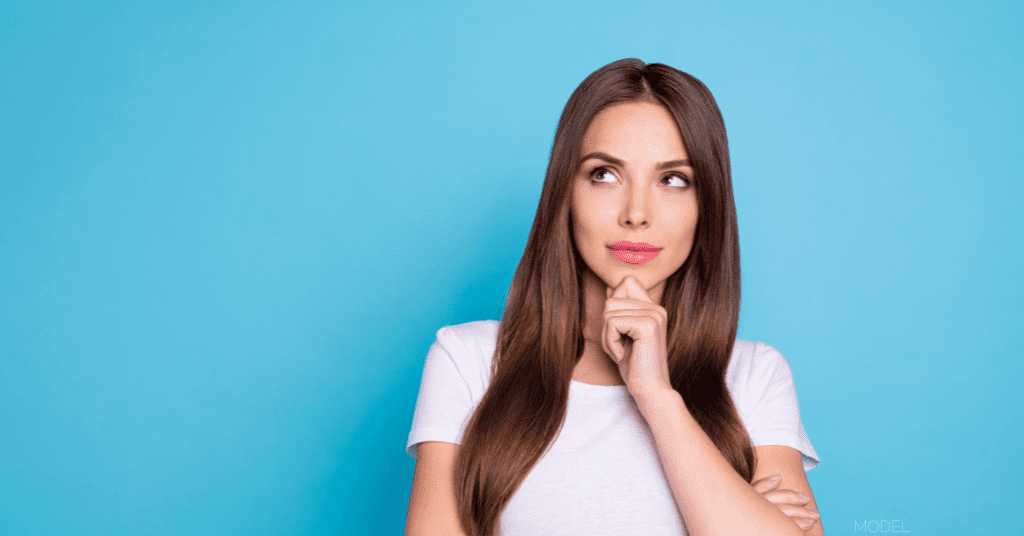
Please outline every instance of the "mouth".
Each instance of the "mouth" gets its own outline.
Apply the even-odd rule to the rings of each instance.
[[[624,240],[612,244],[607,247],[613,250],[627,250],[637,252],[658,252],[661,248],[652,245],[644,242],[636,243]]]
[[[658,254],[661,248],[645,243],[636,243],[625,241],[620,241],[608,246],[611,254],[621,261],[631,264],[643,264],[655,258]]]

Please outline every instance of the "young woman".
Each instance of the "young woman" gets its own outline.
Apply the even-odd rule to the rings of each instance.
[[[725,127],[713,96],[700,81],[669,66],[627,58],[605,66],[588,76],[570,97],[558,125],[537,213],[511,286],[501,322],[482,321],[441,328],[427,356],[407,451],[417,458],[406,526],[407,535],[513,536],[518,535],[782,535],[823,534],[805,472],[819,462],[801,423],[792,374],[783,356],[769,345],[736,339],[740,299],[739,247]]]

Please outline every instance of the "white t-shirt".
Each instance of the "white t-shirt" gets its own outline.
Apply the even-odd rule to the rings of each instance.
[[[537,535],[684,535],[688,534],[662,467],[653,437],[626,386],[601,386],[572,381],[570,385],[567,414],[562,430],[507,503],[499,522],[500,536]],[[499,322],[484,320],[441,328],[427,355],[406,453],[415,458],[418,442],[439,441],[460,444],[467,422],[487,389]],[[816,466],[819,460],[802,426],[791,370],[782,355],[769,345],[737,339],[727,369],[726,384],[753,445],[786,445],[801,451],[805,472]]]

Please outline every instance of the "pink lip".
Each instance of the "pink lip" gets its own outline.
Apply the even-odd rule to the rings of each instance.
[[[625,249],[637,251],[652,251],[656,252],[662,249],[650,244],[642,242],[636,243],[623,240],[610,245],[609,247],[613,249]]]
[[[658,255],[660,248],[646,243],[635,243],[627,241],[620,241],[608,246],[612,254],[621,261],[633,264],[642,264],[653,259]]]

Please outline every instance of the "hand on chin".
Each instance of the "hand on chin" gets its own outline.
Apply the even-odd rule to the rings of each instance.
[[[667,311],[654,301],[636,276],[630,274],[626,276],[616,288],[607,287],[601,340],[603,349],[616,362],[623,380],[634,398],[672,389],[667,362]]]

